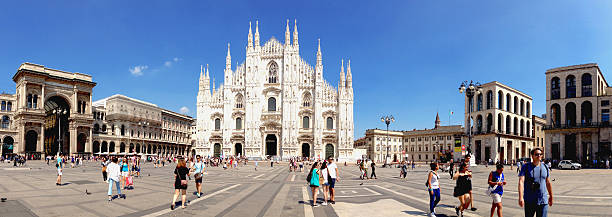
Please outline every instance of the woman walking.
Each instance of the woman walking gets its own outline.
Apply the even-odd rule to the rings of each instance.
[[[473,175],[467,169],[467,164],[464,162],[462,162],[457,173],[453,177],[453,179],[456,180],[456,185],[454,189],[454,196],[457,197],[460,203],[458,207],[455,208],[457,216],[459,217],[463,216],[463,211],[469,207],[470,203],[470,195],[469,197],[470,187],[469,179]]]
[[[112,157],[112,161],[107,167],[107,171],[109,176],[108,183],[109,183],[108,188],[108,201],[112,201],[113,197],[112,192],[113,185],[117,186],[116,187],[117,194],[118,198],[126,198],[125,195],[121,195],[120,180],[120,166],[116,163],[118,162],[117,158]]]
[[[329,188],[329,184],[328,180],[329,172],[327,166],[327,162],[323,162],[323,163],[320,170],[321,170],[321,175],[323,178],[322,188],[324,197],[324,202],[320,205],[327,206]]]
[[[171,210],[174,210],[175,208],[176,201],[179,195],[179,192],[182,196],[182,199],[181,208],[186,208],[185,204],[186,202],[186,193],[187,185],[188,183],[187,178],[190,174],[189,175],[189,170],[186,166],[186,163],[184,158],[180,158],[178,162],[176,167],[174,171],[175,177],[175,181],[174,185],[175,187],[175,191],[172,202],[171,206]]]
[[[498,217],[502,217],[502,201],[503,187],[506,183],[505,178],[503,172],[503,165],[500,163],[496,165],[496,170],[491,172],[488,179],[489,189],[486,191],[489,192],[492,199],[492,205],[490,215],[490,217],[494,217],[493,216],[497,207],[497,213]]]
[[[122,157],[121,170],[121,177],[122,175],[121,181],[123,184],[123,189],[127,189],[127,181],[129,174],[129,169],[128,160],[125,156],[123,159]]]
[[[320,164],[316,161],[313,165],[309,174],[307,177],[311,188],[312,196],[313,200],[312,205],[313,207],[317,207],[319,206],[316,201],[318,195],[318,191],[320,184],[321,173],[319,169],[320,168]]]
[[[201,196],[201,191],[204,168],[204,164],[201,159],[200,155],[197,155],[197,160],[193,165],[192,169],[194,172],[194,176],[197,193],[197,197],[200,198]]]
[[[107,169],[108,163],[105,159],[101,162],[102,170],[103,180],[108,183],[107,178]]]
[[[436,216],[435,212],[435,208],[440,201],[440,195],[439,176],[437,172],[439,168],[438,164],[436,163],[432,163],[430,164],[431,170],[428,174],[428,180],[427,182],[428,186],[428,190],[430,197],[430,216],[434,217]]]

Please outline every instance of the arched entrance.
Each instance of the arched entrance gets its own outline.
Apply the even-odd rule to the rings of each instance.
[[[136,153],[141,153],[141,146],[138,142],[136,145]]]
[[[84,153],[85,151],[85,146],[87,138],[85,134],[83,133],[82,133],[78,135],[77,142],[77,153]]]
[[[26,133],[26,139],[25,152],[27,153],[31,153],[36,151],[36,147],[38,138],[38,134],[33,130],[31,130]]]
[[[2,154],[4,157],[8,157],[6,156],[9,155],[13,153],[13,151],[14,145],[13,147],[14,142],[13,138],[9,136],[8,136],[4,138],[2,148]]]
[[[327,144],[325,150],[325,157],[326,159],[330,157],[335,158],[335,153],[334,146],[331,144]]]
[[[277,154],[277,140],[276,136],[272,134],[268,134],[266,137],[265,141],[266,143],[266,155],[271,156],[276,156]]]
[[[242,156],[243,154],[242,148],[242,144],[240,143],[236,143],[235,146],[235,156]]]
[[[221,153],[221,145],[219,143],[215,143],[214,146],[214,157],[220,157]]]
[[[302,147],[301,156],[304,157],[310,157],[310,145],[307,143],[303,143],[301,149]]]
[[[109,151],[107,152],[111,153],[115,153],[115,143],[111,141],[109,145],[109,149],[108,149]]]
[[[68,126],[69,128],[70,106],[65,98],[58,96],[52,96],[46,100],[44,104],[45,114],[45,126],[44,131],[45,139],[44,150],[47,155],[54,155],[59,152],[69,154],[70,150],[70,136]],[[60,152],[60,145],[62,150]]]

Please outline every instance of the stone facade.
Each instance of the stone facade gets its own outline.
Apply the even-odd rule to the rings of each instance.
[[[529,157],[529,153],[533,147],[534,137],[532,130],[532,98],[528,95],[501,83],[495,81],[480,85],[481,92],[473,97],[471,103],[467,95],[465,98],[465,123],[472,121],[472,150],[474,153],[476,162],[492,160],[494,162],[509,162],[522,158]],[[471,118],[468,114],[469,109],[471,109]],[[466,127],[466,134],[468,134],[468,128]]]
[[[14,148],[17,144],[16,138],[18,138],[17,133],[17,128],[15,124],[14,125],[15,106],[17,102],[16,95],[2,93],[4,94],[0,94],[0,101],[1,105],[0,110],[0,136],[2,147],[0,150],[0,154],[6,157],[13,153]]]
[[[4,94],[0,96],[0,103],[6,101],[6,108],[3,103],[1,112],[4,118],[8,118],[7,127],[0,130],[3,141],[3,147],[2,151],[4,155],[17,154],[24,154],[35,159],[49,155],[54,155],[60,152],[68,154],[84,154],[91,153],[92,135],[91,130],[93,123],[93,119],[91,115],[91,103],[92,89],[96,84],[90,75],[68,72],[47,68],[41,65],[29,63],[22,63],[14,75],[13,80],[16,84],[16,93],[12,95]],[[3,148],[9,147],[12,142],[13,149]]]
[[[452,156],[454,149],[456,140],[458,140],[460,146],[463,136],[463,127],[459,125],[445,126],[440,126],[439,116],[436,116],[435,126],[433,129],[429,129],[406,131],[389,131],[378,129],[368,129],[365,136],[355,142],[355,148],[366,149],[368,158],[380,163],[384,163],[388,152],[389,157],[392,162],[396,162],[405,160],[421,162],[436,161],[440,159],[440,156],[444,156],[448,153]]]
[[[533,115],[532,118],[532,126],[534,138],[534,148],[539,148],[543,150],[546,150],[545,140],[546,138],[544,129],[546,125],[546,119],[544,118]]]
[[[113,96],[99,100],[93,103],[93,116],[95,120],[93,126],[93,154],[98,155],[109,155],[116,154],[120,155],[129,154],[139,154],[146,155],[167,156],[186,155],[191,154],[191,126],[194,121],[191,117],[173,112],[159,107],[154,104],[131,98],[121,95],[113,95]]]
[[[196,152],[204,156],[246,156],[250,158],[262,158],[273,156],[285,159],[296,156],[321,158],[332,156],[343,162],[352,156],[353,142],[353,97],[352,74],[349,60],[345,73],[343,62],[337,89],[323,79],[323,68],[321,47],[319,42],[315,67],[309,65],[300,55],[297,26],[295,24],[292,39],[287,21],[284,44],[272,38],[261,47],[257,23],[254,35],[249,27],[245,61],[232,69],[229,43],[226,59],[223,84],[216,88],[214,82],[211,89],[209,68],[201,67],[199,89],[197,100],[197,134]]]
[[[610,102],[612,98],[612,91],[597,64],[586,64],[569,66],[550,69],[546,71],[546,97],[547,105],[545,151],[547,158],[555,160],[573,160],[585,163],[590,163],[594,160],[602,160],[609,159],[611,154],[612,129],[610,125]]]

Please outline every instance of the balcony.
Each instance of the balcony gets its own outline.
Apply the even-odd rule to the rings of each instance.
[[[571,129],[588,128],[611,127],[610,122],[606,121],[607,122],[589,122],[585,123],[567,124],[561,124],[545,125],[543,129],[543,130],[547,130],[566,129]]]

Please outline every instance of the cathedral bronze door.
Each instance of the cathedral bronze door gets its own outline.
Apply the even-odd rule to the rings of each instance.
[[[325,150],[325,157],[326,159],[330,157],[335,158],[335,153],[334,146],[331,144],[327,144]]]
[[[242,144],[240,143],[236,143],[235,146],[235,156],[241,156],[243,155],[242,150]]]
[[[302,157],[310,157],[310,145],[307,143],[303,143],[302,146]]]
[[[266,143],[266,155],[271,156],[276,156],[277,154],[277,140],[276,136],[272,134],[268,134],[266,137],[265,141]]]
[[[215,143],[214,146],[214,157],[220,157],[221,153],[221,145],[219,143]]]

